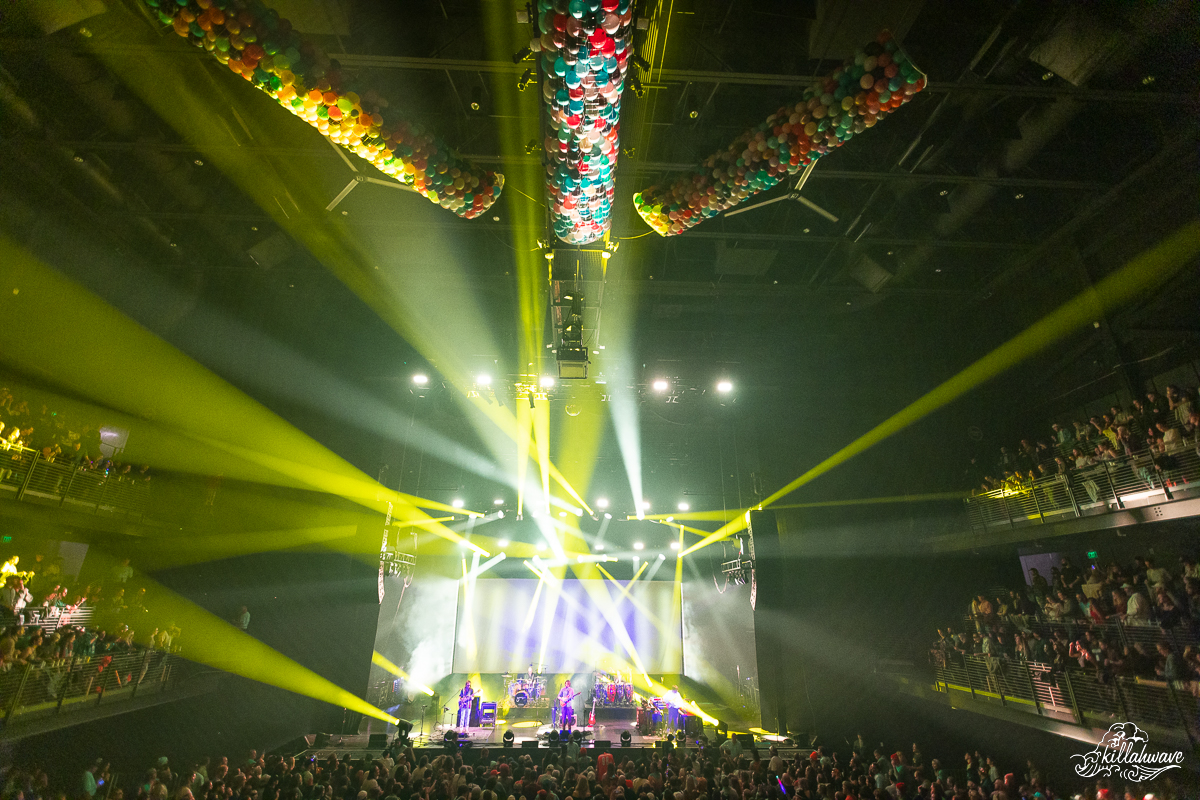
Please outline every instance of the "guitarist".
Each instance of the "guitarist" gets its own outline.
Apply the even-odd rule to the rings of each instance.
[[[573,699],[578,696],[581,692],[573,692],[571,686],[570,680],[568,678],[558,695],[558,703],[561,709],[560,716],[560,727],[568,732],[573,728],[576,723],[575,712],[573,706]]]

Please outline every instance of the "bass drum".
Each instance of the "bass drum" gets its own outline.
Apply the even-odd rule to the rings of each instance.
[[[516,707],[523,708],[527,706],[529,699],[527,692],[523,690],[519,690],[513,694],[513,702]]]

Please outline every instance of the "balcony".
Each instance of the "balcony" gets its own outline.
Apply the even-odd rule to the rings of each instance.
[[[1188,516],[1200,513],[1200,509],[1180,506],[1174,509],[1175,513],[1165,513],[1162,506],[1200,497],[1200,456],[1195,448],[1188,448],[1165,456],[1144,452],[1062,475],[1054,475],[1031,482],[975,495],[964,499],[972,532],[986,533],[1093,517],[1136,508],[1156,508],[1156,513],[1144,519],[1139,515],[1133,522],[1173,516]]]
[[[11,474],[0,473],[0,497],[9,496],[19,501],[60,507],[66,510],[101,515],[114,515],[140,520],[144,512],[149,488],[145,481],[118,474],[113,468],[92,470],[81,469],[63,461],[46,461],[39,451],[16,446],[0,455],[0,468],[11,470]]]

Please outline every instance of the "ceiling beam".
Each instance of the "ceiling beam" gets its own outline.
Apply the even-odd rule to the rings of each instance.
[[[1005,84],[969,84],[931,81],[924,91],[935,93],[969,93],[1053,99],[1069,97],[1082,102],[1133,105],[1179,105],[1191,102],[1191,95],[1155,90],[1131,91],[1096,89],[1080,89],[1069,86],[1028,86]],[[330,52],[329,57],[350,68],[432,71],[461,71],[518,76],[535,64],[530,60],[520,62],[397,56],[385,56]],[[89,43],[72,46],[48,44],[44,38],[16,37],[0,37],[0,52],[16,52],[64,50],[69,52],[126,55],[167,54],[195,58],[208,56],[205,51],[181,46],[174,42],[152,45]],[[805,87],[824,76],[664,69],[660,69],[654,87],[687,83],[707,83],[748,86]]]
[[[978,184],[1018,188],[1092,192],[1105,192],[1110,186],[1101,182],[1002,176],[970,175],[897,171],[850,170],[823,167],[811,173],[810,180],[842,180],[872,182],[887,181],[949,185]],[[55,142],[77,152],[115,152],[145,150],[193,154],[230,151],[251,152],[267,156],[306,156],[333,159],[339,156],[332,148],[205,144],[202,148],[192,144],[148,141],[128,142],[77,140]],[[694,168],[694,164],[678,162],[647,162],[623,159],[618,168],[623,175],[631,171],[637,174],[683,172]],[[487,154],[464,154],[464,158],[484,165],[525,165],[542,163],[540,156],[503,157]]]

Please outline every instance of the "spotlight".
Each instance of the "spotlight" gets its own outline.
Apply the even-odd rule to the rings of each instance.
[[[635,54],[632,59],[635,66],[648,73],[651,68],[650,64],[639,54]]]
[[[639,541],[633,543],[633,549],[640,551],[644,549],[644,543]]]
[[[397,727],[397,737],[400,741],[407,742],[410,734],[413,728],[413,723],[403,719],[397,719],[396,725]]]
[[[568,515],[566,511],[560,511],[559,514],[560,518],[564,518]]]
[[[540,377],[539,385],[543,388],[550,388],[555,385],[555,381],[554,377],[548,375]]]
[[[576,516],[582,517],[583,515],[583,509],[581,508],[576,508],[575,511]]]
[[[497,541],[497,545],[501,548],[506,547],[510,544],[509,540],[505,539],[501,539]]]
[[[661,392],[666,391],[669,387],[668,381],[662,379],[658,379],[653,382],[652,387],[656,392]]]
[[[476,382],[477,385],[485,387],[490,387],[491,383],[491,377],[486,374],[482,374],[477,377]]]
[[[670,549],[675,550],[680,550],[680,544],[678,540],[670,542]]]
[[[601,253],[603,260],[607,260],[611,258],[611,252],[605,251]]]
[[[636,97],[640,99],[644,97],[646,91],[638,75],[635,74],[630,77],[630,87]]]
[[[605,545],[602,543],[597,543],[594,549],[598,552],[603,552],[605,549]]]
[[[690,509],[690,505],[686,502],[679,502],[677,506],[679,511],[687,511]]]
[[[505,513],[502,509],[497,512],[497,518],[502,519],[505,517]]]
[[[423,386],[427,384],[429,380],[427,375],[420,373],[416,373],[412,378],[413,383],[419,386]]]
[[[629,730],[623,730],[621,734],[620,739],[621,747],[628,748],[632,746],[632,739]]]
[[[551,730],[548,736],[548,741],[552,746],[558,744],[560,739],[558,730]]]
[[[463,500],[459,498],[455,498],[452,502],[452,506],[455,508],[463,508],[465,504]]]
[[[665,520],[665,521],[669,523],[674,521],[674,517],[672,516],[667,516]]]
[[[506,730],[502,740],[503,742],[502,746],[505,748],[512,748],[514,745],[515,737],[512,730]]]
[[[484,96],[482,87],[476,87],[472,92],[471,99],[469,103],[469,108],[472,113],[479,114],[483,113]]]
[[[512,59],[514,64],[520,63],[528,58],[532,55],[532,50],[529,46],[525,46],[513,55]]]
[[[603,515],[605,519],[610,520],[612,519],[612,514],[607,512]]]
[[[504,500],[501,498],[496,498],[493,502],[495,506],[500,506],[504,504]]]
[[[553,251],[546,251],[545,256],[546,260],[551,261],[554,259],[554,255]]]
[[[536,545],[536,549],[539,553],[540,552],[544,551],[546,548],[546,544],[542,542],[540,542]]]
[[[723,393],[728,393],[733,390],[733,385],[730,381],[726,380],[722,380],[717,383],[716,388],[718,392]]]
[[[524,71],[518,80],[517,87],[519,91],[525,91],[536,79],[536,72],[531,68]]]
[[[601,497],[596,500],[596,504],[598,508],[605,509],[609,506],[609,502],[607,498]]]
[[[650,510],[651,506],[650,502],[644,499],[641,504],[641,508],[646,511]]]

